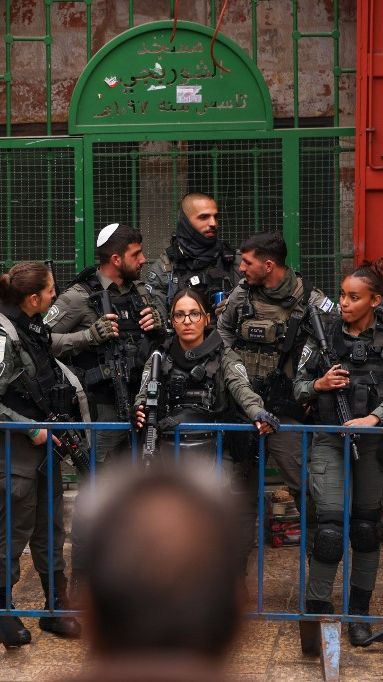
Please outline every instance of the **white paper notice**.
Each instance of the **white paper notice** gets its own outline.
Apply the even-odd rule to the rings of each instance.
[[[202,103],[202,95],[200,93],[202,86],[200,85],[178,85],[176,89],[176,103]]]

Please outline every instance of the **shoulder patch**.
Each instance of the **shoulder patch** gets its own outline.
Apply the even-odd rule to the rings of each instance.
[[[0,363],[3,363],[5,351],[6,341],[6,337],[4,336],[0,336]]]
[[[59,306],[53,305],[48,311],[44,319],[44,324],[48,324],[53,320],[56,318],[60,311],[58,307]]]
[[[312,349],[307,345],[306,344],[303,348],[300,360],[298,366],[298,371],[300,371],[309,359],[312,354]]]
[[[322,301],[320,305],[318,307],[326,313],[330,312],[334,306],[333,302],[327,297],[325,297]]]
[[[3,373],[6,366],[4,362],[1,362],[0,365],[0,377],[1,377]]]
[[[147,283],[146,282],[145,287],[150,294],[151,294],[153,289],[152,285],[151,285]]]
[[[147,276],[148,280],[152,281],[156,279],[157,277],[156,273],[152,271],[150,271]]]
[[[248,381],[248,375],[245,366],[241,363],[236,363],[234,366],[234,368],[238,374],[239,374]]]

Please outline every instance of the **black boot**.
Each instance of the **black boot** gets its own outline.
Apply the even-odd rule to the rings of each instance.
[[[53,617],[41,617],[39,620],[39,627],[43,630],[67,638],[79,638],[81,635],[81,626],[75,618],[68,616],[55,616]],[[54,572],[54,579],[55,588],[54,593],[54,601],[53,606],[55,610],[68,609],[69,607],[66,592],[67,581],[63,572]],[[49,582],[47,574],[40,574],[40,577],[46,600],[44,609],[49,610]]]
[[[315,614],[334,614],[334,609],[333,604],[330,602],[318,600],[314,600],[308,599],[306,602],[306,613]]]
[[[362,615],[369,615],[369,605],[372,593],[373,592],[364,590],[355,586],[351,586],[350,592],[349,609],[349,614]],[[372,636],[372,630],[370,624],[365,622],[350,622],[348,626],[349,641],[354,646],[362,646],[364,642]]]
[[[25,628],[23,623],[19,617],[15,616],[0,616],[0,642],[3,643],[6,648],[22,646],[31,642],[31,634],[29,630]],[[6,608],[6,593],[5,588],[0,588],[0,608],[2,609]],[[13,603],[10,608],[14,608]]]

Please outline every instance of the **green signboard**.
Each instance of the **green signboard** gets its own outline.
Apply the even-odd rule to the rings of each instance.
[[[220,34],[214,46],[215,59],[227,70],[222,70],[213,63],[210,52],[213,31],[205,26],[189,22],[178,22],[174,40],[170,41],[173,27],[172,21],[162,21],[142,25],[124,32],[105,45],[89,62],[76,85],[70,107],[69,134],[140,133],[173,132],[177,136],[184,131],[240,131],[269,130],[273,127],[272,110],[270,96],[262,75],[248,55],[234,42]]]

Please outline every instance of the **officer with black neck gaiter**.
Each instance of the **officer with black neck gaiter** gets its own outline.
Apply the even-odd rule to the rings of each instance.
[[[211,196],[200,193],[186,194],[182,201],[177,222],[176,233],[172,237],[170,245],[152,266],[148,275],[146,285],[152,296],[155,304],[164,318],[168,318],[170,308],[175,295],[180,290],[186,287],[192,287],[205,296],[213,306],[230,293],[240,279],[239,266],[240,258],[230,246],[218,238],[218,210],[216,202]]]

